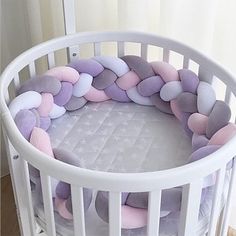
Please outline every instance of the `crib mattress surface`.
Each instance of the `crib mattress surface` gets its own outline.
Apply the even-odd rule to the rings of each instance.
[[[82,167],[96,170],[116,172],[140,172],[161,170],[180,166],[186,163],[191,152],[191,139],[188,137],[178,121],[174,116],[162,113],[152,106],[144,106],[133,103],[121,103],[113,101],[107,101],[100,103],[89,103],[81,109],[73,112],[68,112],[63,116],[52,121],[52,124],[48,131],[53,147],[59,147],[71,151],[77,155],[80,160]]]

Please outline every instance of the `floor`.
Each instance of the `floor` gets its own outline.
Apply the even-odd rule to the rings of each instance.
[[[16,215],[14,199],[11,184],[10,176],[9,175],[2,178],[1,179],[1,233],[0,235],[5,236],[18,236],[20,235],[19,228]],[[236,236],[236,231],[229,227],[228,236]]]

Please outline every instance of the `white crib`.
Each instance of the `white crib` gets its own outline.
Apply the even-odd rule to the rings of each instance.
[[[121,192],[149,192],[147,235],[151,236],[159,235],[160,207],[162,190],[179,186],[183,186],[183,193],[178,236],[192,236],[198,234],[193,230],[198,223],[198,216],[203,178],[215,172],[217,176],[212,207],[209,222],[202,234],[212,236],[216,234],[223,236],[227,234],[233,186],[235,182],[236,168],[235,162],[229,174],[229,187],[226,194],[226,200],[222,211],[221,200],[226,174],[226,164],[236,156],[236,136],[218,151],[199,161],[183,166],[163,171],[139,173],[116,173],[102,172],[85,169],[80,169],[57,161],[40,152],[23,138],[17,128],[11,116],[7,106],[14,95],[15,90],[20,86],[21,82],[19,74],[26,66],[29,70],[30,77],[36,74],[35,61],[46,56],[48,61],[48,68],[55,67],[55,52],[61,49],[67,49],[69,59],[80,55],[80,46],[89,43],[94,47],[94,55],[101,55],[101,43],[105,44],[111,42],[117,44],[117,56],[125,56],[125,47],[127,42],[137,43],[140,48],[142,58],[147,59],[150,48],[149,46],[156,47],[163,51],[163,60],[169,62],[170,55],[174,52],[182,56],[182,68],[191,68],[191,60],[197,65],[200,79],[212,83],[217,80],[222,82],[225,87],[224,99],[234,110],[236,106],[233,102],[236,96],[236,79],[220,65],[197,51],[181,43],[155,35],[133,32],[91,32],[75,33],[75,17],[74,0],[64,0],[64,9],[66,36],[47,41],[28,50],[15,59],[5,70],[0,81],[1,95],[1,112],[3,129],[13,187],[21,233],[21,235],[32,236],[37,234],[36,224],[43,228],[48,236],[57,236],[52,200],[50,178],[55,178],[71,184],[73,212],[80,212],[74,215],[73,228],[75,236],[86,236],[86,230],[84,213],[82,188],[84,187],[96,190],[109,191],[109,236],[121,236]],[[46,226],[40,224],[34,213],[28,167],[28,163],[40,170],[43,194],[43,200],[45,212]],[[235,120],[235,113],[232,118]]]

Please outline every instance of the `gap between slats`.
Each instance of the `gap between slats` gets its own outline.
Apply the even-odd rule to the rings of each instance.
[[[35,235],[36,223],[35,225],[34,214],[33,205],[31,192],[30,179],[29,174],[28,163],[23,159],[22,158],[21,163],[23,171],[23,176],[26,187],[25,191],[27,200],[27,209],[29,217],[29,221],[31,234],[33,236]]]
[[[220,211],[222,203],[221,201],[222,199],[222,195],[226,171],[224,170],[226,169],[224,166],[223,168],[217,171],[216,176],[217,174],[216,180],[214,192],[214,196],[212,206],[211,212],[210,223],[209,229],[208,236],[215,236],[217,223],[218,218],[220,214]]]

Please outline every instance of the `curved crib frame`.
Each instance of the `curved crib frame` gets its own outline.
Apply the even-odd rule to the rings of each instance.
[[[188,68],[191,59],[200,66],[198,74],[201,80],[211,83],[217,76],[226,86],[225,101],[229,104],[232,96],[236,96],[236,78],[218,64],[199,52],[177,41],[154,35],[135,32],[85,32],[57,38],[38,45],[23,53],[10,63],[3,73],[0,82],[0,101],[3,129],[14,192],[22,235],[35,235],[36,231],[28,168],[28,163],[40,170],[46,221],[47,222],[46,231],[48,235],[55,236],[56,233],[51,192],[50,177],[67,182],[71,184],[73,212],[79,212],[74,217],[74,234],[86,236],[84,216],[82,187],[105,191],[109,191],[109,231],[111,236],[121,236],[121,192],[149,192],[149,198],[147,236],[158,235],[161,194],[161,190],[183,185],[183,197],[178,235],[185,236],[192,236],[196,234],[192,230],[198,222],[198,212],[200,204],[201,189],[203,178],[215,172],[217,173],[213,203],[207,235],[211,236],[215,235],[217,224],[221,209],[220,204],[227,164],[231,160],[236,156],[236,136],[214,153],[199,161],[175,168],[161,171],[141,173],[110,173],[79,168],[56,160],[39,151],[24,139],[18,130],[11,116],[7,105],[10,101],[9,94],[10,85],[14,85],[14,91],[20,86],[19,72],[28,65],[31,77],[35,74],[35,60],[47,55],[48,61],[48,68],[55,66],[54,52],[67,47],[69,59],[79,53],[79,44],[92,43],[94,47],[94,55],[100,55],[101,42],[117,42],[117,56],[124,56],[124,42],[134,42],[140,45],[142,58],[147,59],[148,44],[163,49],[163,60],[168,62],[170,53],[176,52],[183,56],[183,68]],[[232,188],[236,178],[236,165],[234,164],[230,174],[230,186],[228,191],[226,203],[223,209],[219,223],[219,235],[225,236],[227,232],[230,204],[232,196]]]

